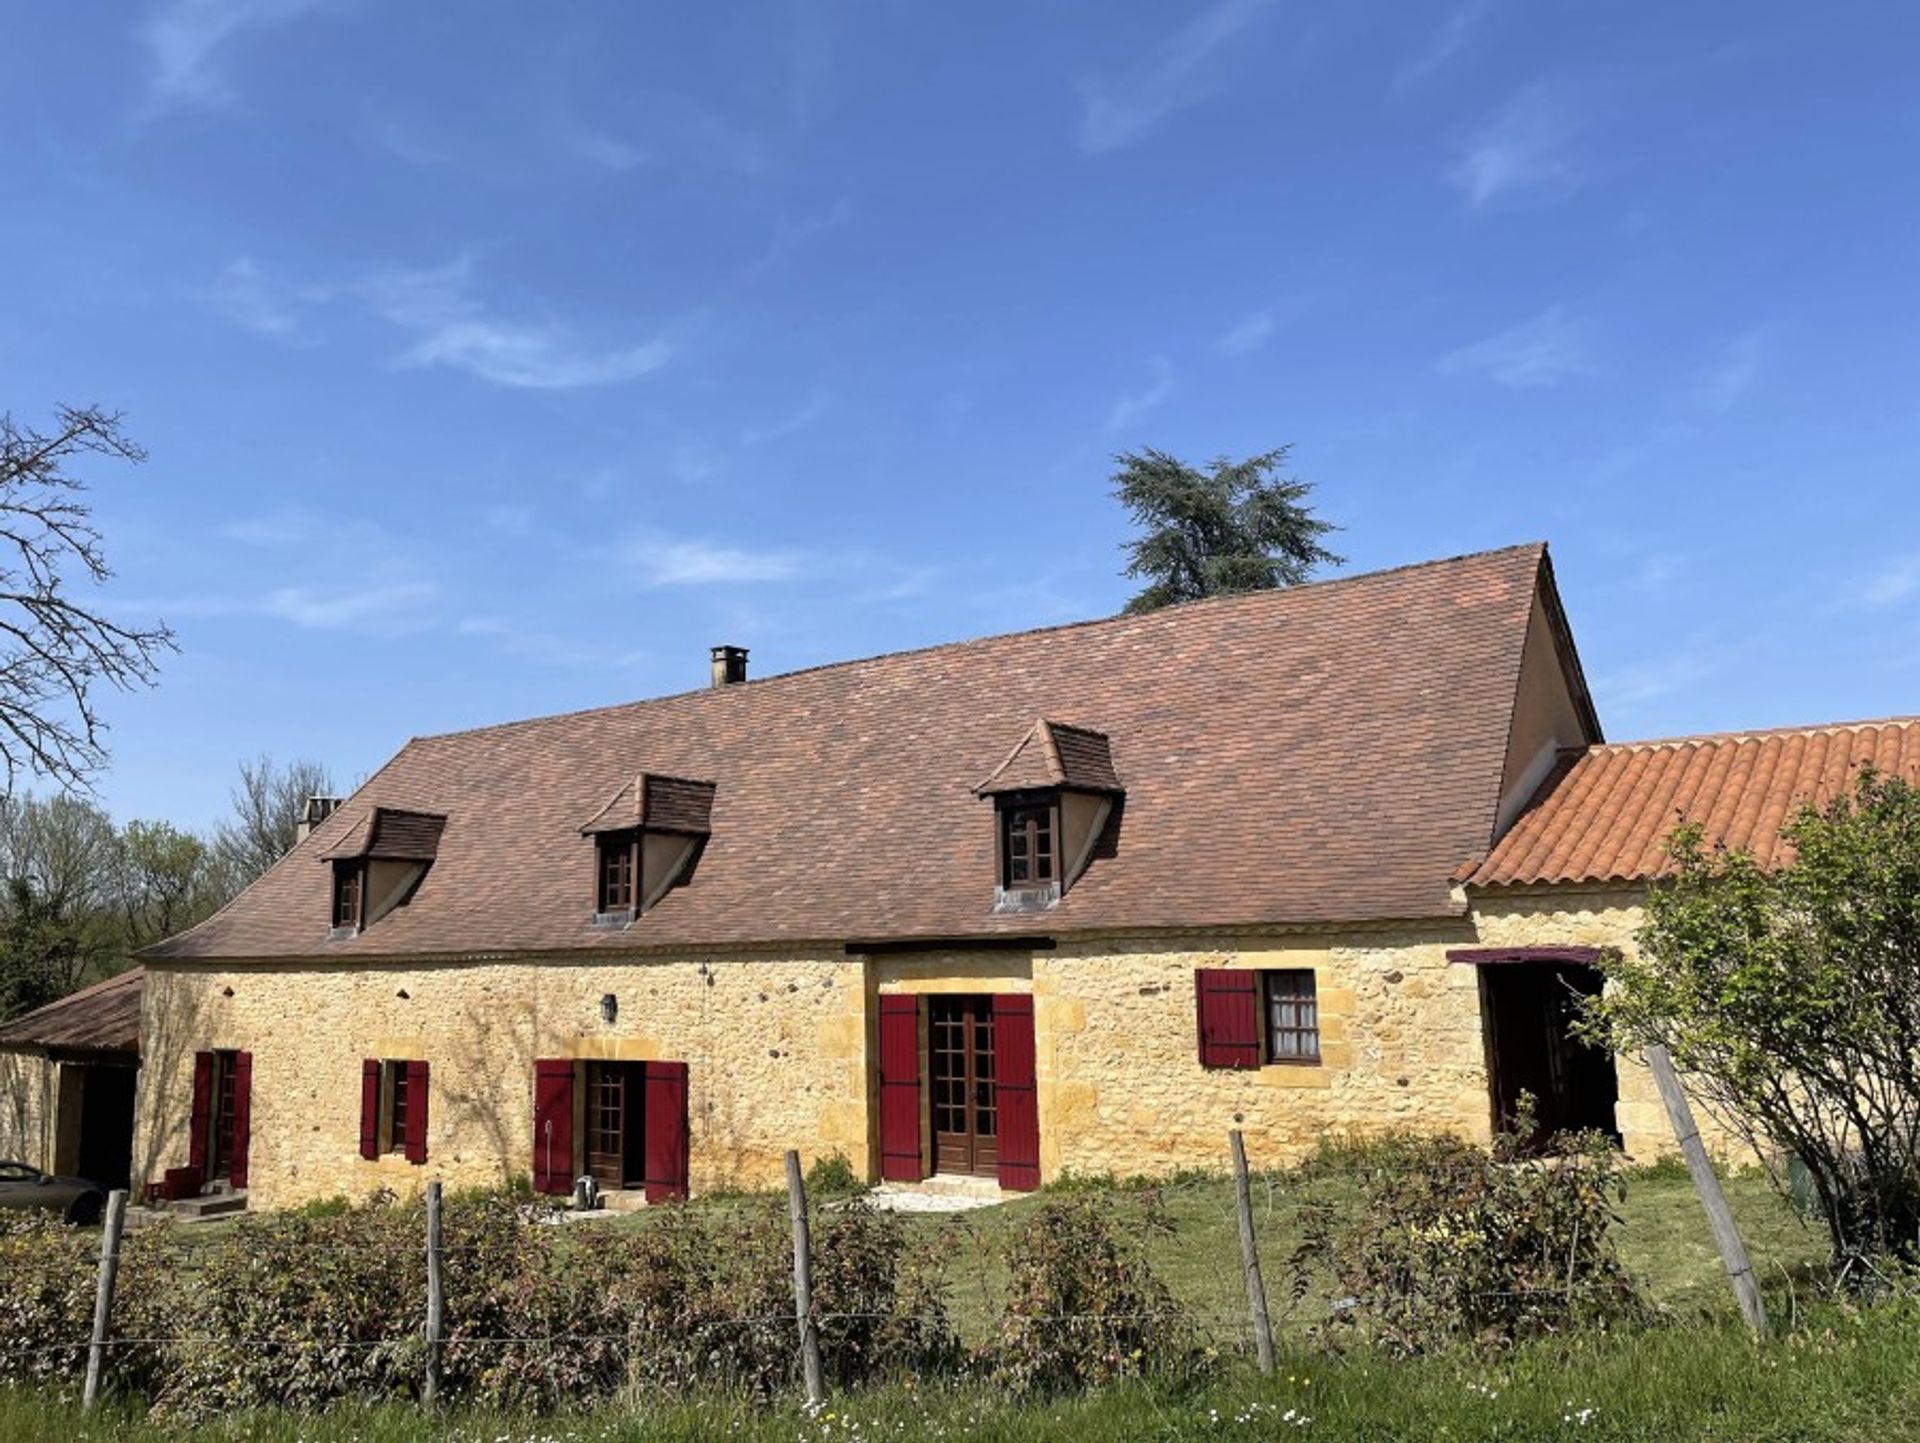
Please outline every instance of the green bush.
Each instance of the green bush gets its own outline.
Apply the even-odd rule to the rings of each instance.
[[[808,1196],[814,1200],[844,1198],[858,1195],[866,1191],[866,1185],[856,1174],[849,1159],[843,1152],[837,1152],[815,1159],[806,1174],[805,1183]]]
[[[1550,1156],[1528,1158],[1516,1140],[1523,1132],[1498,1139],[1492,1151],[1448,1137],[1402,1137],[1346,1156],[1347,1175],[1359,1188],[1358,1204],[1315,1201],[1304,1210],[1304,1240],[1293,1259],[1296,1301],[1330,1273],[1336,1309],[1323,1334],[1330,1341],[1354,1334],[1399,1354],[1418,1353],[1455,1342],[1502,1346],[1579,1327],[1606,1328],[1646,1318],[1648,1309],[1617,1257],[1610,1231],[1624,1186],[1624,1162],[1608,1140],[1595,1134],[1557,1139]]]
[[[1059,1393],[1141,1376],[1184,1377],[1197,1372],[1202,1358],[1192,1320],[1150,1266],[1137,1241],[1142,1234],[1172,1231],[1153,1193],[1143,1195],[1125,1218],[1112,1200],[1077,1191],[1048,1199],[1013,1237],[1008,1246],[1009,1293],[993,1356],[995,1378],[1018,1394]]]

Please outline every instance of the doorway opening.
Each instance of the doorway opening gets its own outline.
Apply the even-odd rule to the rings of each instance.
[[[78,1175],[108,1190],[130,1186],[133,1133],[136,1068],[123,1066],[90,1065],[74,1070],[82,1073],[77,1165]]]
[[[1555,1132],[1596,1130],[1620,1141],[1616,1118],[1618,1079],[1613,1053],[1573,1035],[1583,1000],[1600,994],[1604,979],[1599,967],[1577,963],[1525,962],[1478,967],[1494,1130],[1513,1131],[1523,1093],[1532,1099],[1534,1124],[1524,1143],[1530,1148],[1542,1147]]]
[[[627,1190],[645,1186],[644,1118],[644,1084],[641,1064],[614,1062],[589,1062],[585,1069],[585,1170],[603,1190]]]
[[[991,996],[944,996],[929,1000],[929,1052],[934,1172],[941,1174],[997,1176],[999,1153],[999,1111],[996,1084],[996,1043],[994,1013]]]

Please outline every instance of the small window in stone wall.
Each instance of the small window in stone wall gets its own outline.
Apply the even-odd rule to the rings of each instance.
[[[1283,1064],[1312,1064],[1320,1061],[1320,1037],[1315,977],[1311,969],[1266,971],[1262,976],[1266,1011],[1266,1054],[1268,1062]]]
[[[425,1061],[368,1059],[363,1062],[360,1129],[360,1156],[370,1160],[385,1154],[398,1154],[415,1164],[426,1162],[427,1142],[429,1067]]]

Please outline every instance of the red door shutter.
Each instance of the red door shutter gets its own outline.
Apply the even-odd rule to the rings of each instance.
[[[881,1173],[883,1180],[917,1182],[924,1177],[921,1143],[919,1004],[915,996],[884,995],[879,998],[879,1093]]]
[[[209,1146],[212,1121],[212,1104],[215,1058],[211,1051],[195,1052],[190,1115],[189,1165],[200,1183],[208,1182]]]
[[[379,1144],[379,1121],[381,1086],[381,1063],[374,1059],[364,1059],[362,1066],[362,1074],[359,1153],[362,1158],[371,1160],[378,1156]]]
[[[684,1062],[648,1062],[643,1065],[644,1093],[643,1139],[645,1196],[649,1203],[687,1198],[689,1189],[689,1148],[688,1067]]]
[[[1031,995],[996,995],[992,1001],[996,1074],[994,1086],[998,1119],[997,1166],[999,1184],[1003,1189],[1021,1191],[1038,1189],[1040,1182],[1034,1007]]]
[[[407,1103],[406,1134],[404,1140],[405,1155],[408,1162],[414,1164],[425,1164],[427,1157],[429,1078],[429,1064],[424,1061],[410,1061],[403,1064],[407,1071]]]
[[[1261,1061],[1257,972],[1243,969],[1197,969],[1195,974],[1199,1062],[1205,1068],[1258,1069]]]
[[[229,1180],[234,1188],[247,1188],[249,1179],[250,1115],[250,1098],[252,1059],[250,1052],[243,1051],[235,1053],[234,1066],[234,1078],[233,1155]]]
[[[573,1165],[574,1061],[570,1059],[536,1060],[533,1141],[533,1188],[540,1193],[564,1196],[572,1191]]]

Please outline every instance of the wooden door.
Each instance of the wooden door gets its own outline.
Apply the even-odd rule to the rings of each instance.
[[[235,1052],[222,1050],[214,1053],[212,1141],[211,1179],[230,1178],[236,1156],[237,1128],[237,1056]]]
[[[586,1069],[585,1138],[586,1170],[603,1189],[626,1189],[639,1172],[642,1158],[633,1136],[638,1130],[640,1096],[638,1087],[629,1088],[629,1066],[616,1063],[590,1063]]]
[[[997,1176],[998,1108],[995,1084],[995,1029],[991,997],[935,997],[930,1003],[930,1071],[935,1169],[937,1173]]]

